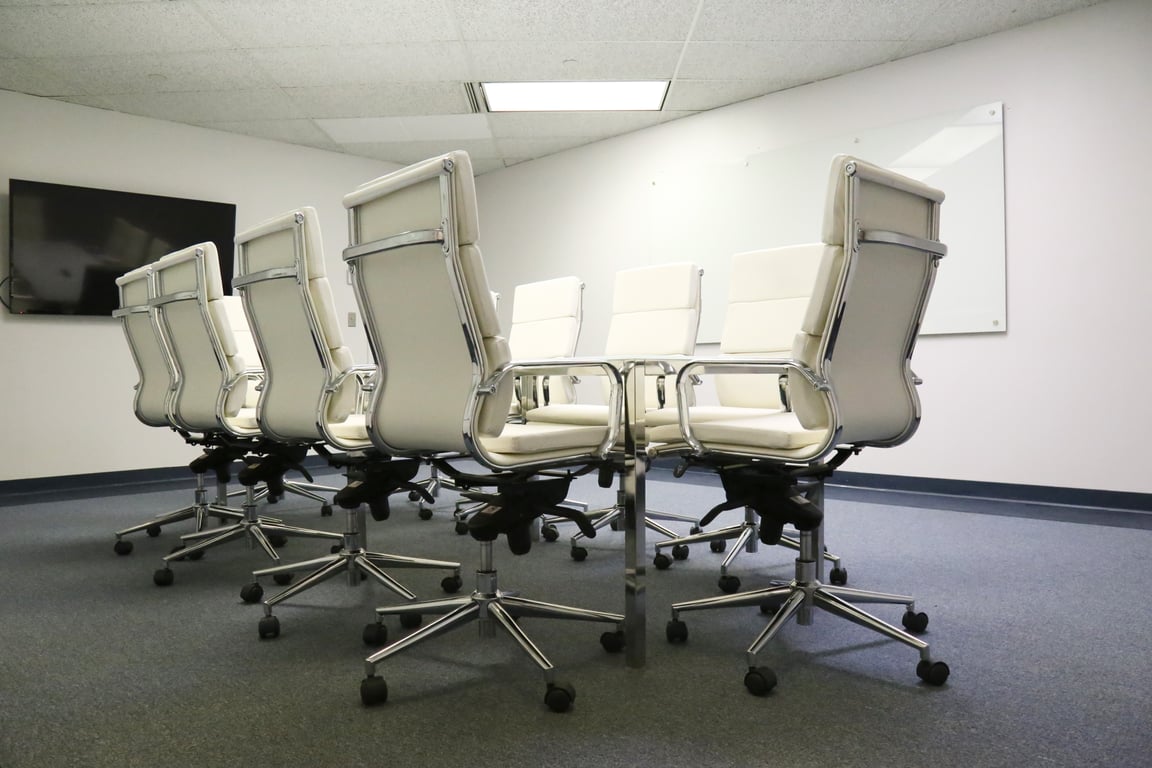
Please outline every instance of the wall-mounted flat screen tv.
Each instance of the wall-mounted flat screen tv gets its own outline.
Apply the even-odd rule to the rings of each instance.
[[[213,240],[220,255],[223,286],[231,286],[236,212],[235,204],[116,191],[16,179],[9,180],[9,274],[8,308],[12,314],[53,314],[111,316],[119,301],[115,278],[132,269],[155,260],[169,252]]]

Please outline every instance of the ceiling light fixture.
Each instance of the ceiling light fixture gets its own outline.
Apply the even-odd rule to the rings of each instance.
[[[670,81],[542,81],[538,82],[485,82],[481,84],[488,112],[617,111],[659,111],[662,107]]]

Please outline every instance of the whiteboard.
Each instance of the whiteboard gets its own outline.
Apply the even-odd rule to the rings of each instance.
[[[647,190],[647,234],[652,253],[659,253],[662,261],[693,261],[704,267],[702,311],[698,340],[702,343],[719,342],[727,299],[731,255],[750,250],[817,241],[820,235],[831,157],[844,153],[910,176],[942,190],[947,195],[941,209],[940,238],[948,246],[921,331],[926,334],[1006,332],[1006,313],[1003,115],[1002,103],[993,103],[802,144],[780,147],[725,164],[681,166],[653,176]]]

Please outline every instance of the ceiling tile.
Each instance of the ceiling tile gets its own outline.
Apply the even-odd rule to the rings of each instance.
[[[466,43],[472,64],[473,80],[480,81],[588,80],[645,80],[668,79],[673,76],[682,47],[682,43],[618,42],[519,42],[515,44],[482,41]]]
[[[596,139],[635,131],[685,116],[690,113],[661,111],[657,112],[562,112],[540,113],[495,113],[487,115],[494,136],[498,138],[581,137]]]
[[[77,86],[68,79],[43,66],[42,62],[32,59],[12,59],[0,58],[0,89],[9,90],[37,96],[57,96],[77,92]]]
[[[456,14],[463,39],[495,41],[523,40],[536,41],[681,41],[687,36],[699,0],[568,0],[562,3],[541,2],[537,0],[468,0],[456,4]]]
[[[339,146],[311,120],[303,119],[288,119],[286,120],[262,120],[211,122],[200,124],[204,127],[251,136],[334,151],[339,150]]]
[[[117,111],[159,119],[196,124],[274,119],[306,118],[279,88],[244,91],[218,91],[114,95],[101,97]]]
[[[520,161],[542,157],[584,145],[596,140],[585,137],[559,137],[555,138],[500,138],[495,141],[502,156],[518,158]]]
[[[343,143],[344,150],[350,153],[403,164],[410,164],[454,150],[465,150],[474,161],[481,158],[498,158],[496,146],[493,140],[445,140],[415,141],[403,143]]]
[[[370,117],[439,114],[463,114],[471,112],[462,84],[454,82],[434,82],[430,83],[380,83],[369,85],[359,85],[324,87],[288,88],[283,89],[298,106],[304,116],[315,118]]]
[[[902,44],[897,41],[832,42],[781,42],[710,42],[688,43],[679,73],[680,77],[697,80],[776,80],[798,85],[892,60]]]
[[[456,39],[448,0],[297,0],[196,0],[196,5],[240,48],[340,46],[403,41],[431,41]]]
[[[913,27],[926,14],[933,11],[939,0],[822,0],[817,4],[792,0],[705,0],[692,37],[693,41],[752,41],[797,40],[814,41],[845,40],[904,40],[910,35]]]
[[[118,4],[0,7],[0,46],[24,56],[39,57],[99,55],[114,52],[119,54],[136,53],[215,50],[229,47],[229,42],[207,23],[193,5],[188,3],[164,2]]]
[[[678,79],[672,85],[664,105],[666,110],[683,110],[702,111],[746,100],[789,87],[790,83],[786,80],[690,80]]]
[[[1101,0],[1016,0],[1010,3],[999,0],[968,0],[963,3],[944,2],[931,14],[926,15],[911,35],[917,39],[959,41],[966,40],[1011,28],[1095,4]]]
[[[264,74],[262,69],[254,65],[241,53],[229,51],[154,54],[133,54],[118,56],[101,56],[36,59],[46,70],[70,77],[73,89],[64,94],[116,94],[194,91],[218,91],[232,89],[250,90],[275,85]]]
[[[390,82],[450,80],[467,81],[471,78],[462,42],[416,42],[350,46],[340,46],[249,49],[245,53],[266,72],[277,84],[289,87],[303,87]]]
[[[451,115],[318,119],[314,122],[335,142],[343,144],[365,144],[398,143],[427,140],[463,140],[474,141],[491,139],[491,131],[485,115],[477,114],[457,114]]]

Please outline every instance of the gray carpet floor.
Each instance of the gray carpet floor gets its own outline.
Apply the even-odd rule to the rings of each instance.
[[[780,676],[779,686],[765,698],[743,690],[744,650],[767,620],[756,608],[685,614],[691,636],[685,645],[668,644],[663,635],[670,602],[715,594],[720,556],[701,546],[666,572],[648,568],[648,664],[635,670],[599,646],[600,625],[525,619],[522,625],[578,691],[573,711],[555,715],[544,706],[542,675],[507,637],[481,638],[473,625],[418,647],[380,666],[391,692],[386,705],[365,709],[358,693],[366,651],[360,631],[392,594],[377,585],[331,581],[277,608],[283,632],[276,640],[257,639],[260,606],[242,603],[238,590],[267,559],[239,542],[213,550],[201,561],[175,564],[175,585],[156,588],[150,575],[186,527],[136,539],[133,555],[117,557],[111,531],[189,501],[190,486],[169,484],[86,493],[30,494],[0,500],[0,768],[75,766],[769,766],[916,766],[949,767],[1146,765],[1152,754],[1152,612],[1149,608],[1151,529],[1048,520],[993,501],[939,507],[903,495],[829,491],[826,544],[845,559],[852,587],[911,593],[932,619],[925,637],[953,672],[945,687],[928,687],[915,676],[917,652],[822,613],[812,626],[789,625],[761,656]],[[534,598],[621,611],[623,534],[607,532],[590,543],[589,559],[573,562],[564,538],[514,558],[501,541],[496,549],[501,586]],[[478,553],[476,542],[452,532],[452,493],[444,493],[431,521],[418,520],[414,505],[397,499],[390,521],[369,524],[372,549],[462,561],[468,589]],[[719,499],[716,487],[654,475],[648,491],[651,507],[700,514]],[[776,547],[739,557],[734,569],[748,589],[792,575],[792,555]],[[313,504],[291,497],[273,509],[289,522],[339,531],[343,518],[321,518]],[[422,597],[439,596],[439,572],[392,571]],[[280,551],[286,561],[322,555],[328,545],[299,538]],[[573,494],[603,504],[613,495],[584,479]],[[901,608],[876,607],[875,613],[898,622]]]

